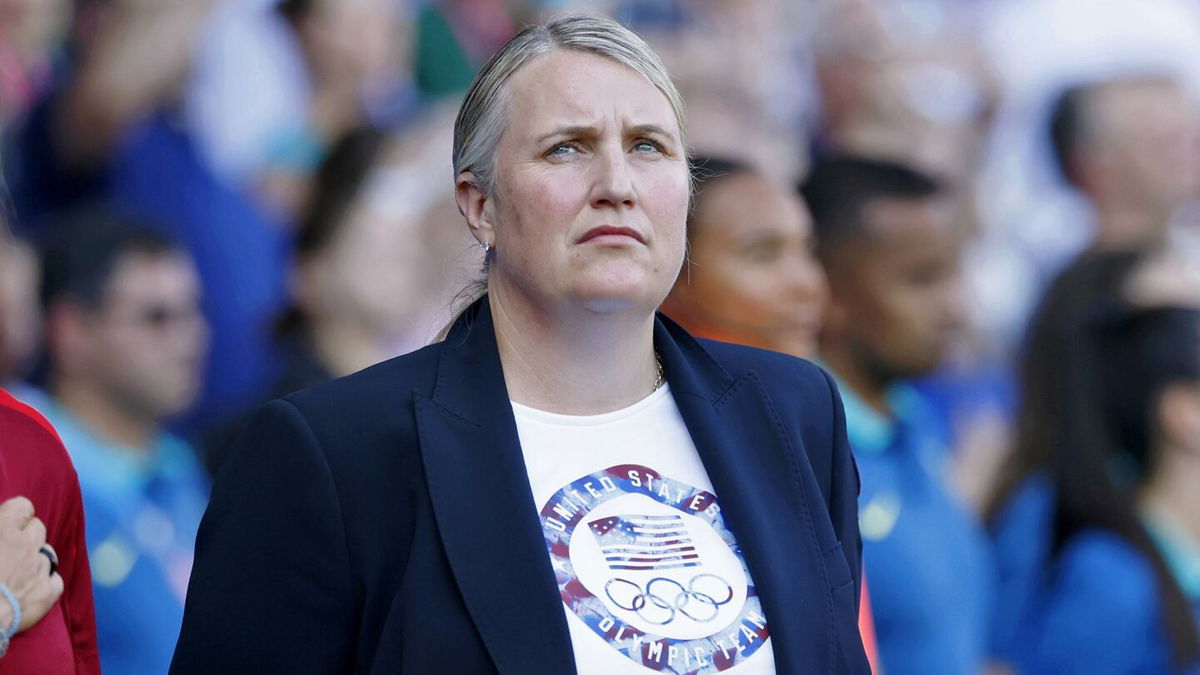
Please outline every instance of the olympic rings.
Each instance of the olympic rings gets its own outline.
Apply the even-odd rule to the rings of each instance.
[[[694,587],[697,580],[705,577],[709,577],[715,579],[720,583],[726,585],[727,595],[723,601],[717,601],[715,605],[720,606],[726,604],[732,600],[734,592],[731,586],[722,578],[717,575],[709,573],[702,573],[694,576],[689,582],[688,590],[694,593],[697,592]]]
[[[605,585],[605,592],[609,599],[614,605],[623,610],[636,612],[645,606],[646,599],[646,595],[641,592],[641,588],[635,583],[626,579],[614,578],[608,581]],[[630,606],[626,607],[619,602],[611,593],[610,588],[613,584],[618,582],[625,583],[633,587],[637,595],[634,596]]]
[[[686,587],[678,581],[667,577],[656,577],[648,581],[644,589],[634,582],[624,578],[612,578],[605,585],[605,593],[613,604],[620,609],[636,613],[642,620],[654,625],[663,626],[675,621],[677,612],[697,623],[705,623],[715,620],[720,612],[720,607],[730,602],[734,595],[732,586],[720,576],[710,573],[702,573],[693,576]],[[696,589],[697,581],[704,578],[711,578],[726,586],[725,598],[718,601],[713,595]],[[612,586],[617,583],[631,585],[636,593],[628,603],[628,607],[612,595]],[[654,592],[654,586],[661,583],[674,584],[678,590],[673,600],[669,602],[665,597]],[[698,616],[685,609],[693,599],[700,603],[711,607],[711,615]],[[668,612],[665,620],[657,620],[661,616],[649,617],[642,611],[648,607],[647,603],[654,608]]]

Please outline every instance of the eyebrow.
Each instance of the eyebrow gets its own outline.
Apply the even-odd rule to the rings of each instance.
[[[536,142],[539,144],[556,137],[567,136],[595,137],[599,134],[598,127],[591,125],[571,125],[557,128],[550,132],[539,137]],[[658,135],[675,141],[674,136],[662,126],[654,124],[641,124],[634,126],[628,130],[628,135],[634,136],[651,135]]]

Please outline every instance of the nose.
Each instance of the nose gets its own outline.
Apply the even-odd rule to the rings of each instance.
[[[598,151],[592,164],[594,173],[591,202],[592,208],[631,208],[636,204],[637,200],[629,158],[622,147],[607,147],[602,151]]]

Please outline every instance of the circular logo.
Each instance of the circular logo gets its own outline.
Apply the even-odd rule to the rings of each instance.
[[[633,661],[654,670],[682,673],[709,673],[723,671],[752,656],[766,641],[770,633],[748,569],[714,495],[639,465],[619,465],[583,477],[561,489],[547,501],[541,512],[544,535],[564,604],[606,643]]]

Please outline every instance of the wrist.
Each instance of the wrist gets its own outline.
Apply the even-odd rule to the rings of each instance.
[[[0,624],[0,634],[5,638],[9,639],[18,632],[21,622],[21,606],[14,593],[5,585],[0,582],[0,608],[0,616],[3,620]]]

